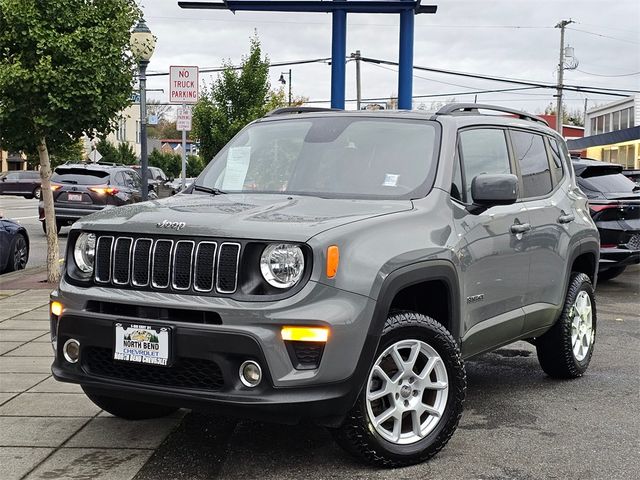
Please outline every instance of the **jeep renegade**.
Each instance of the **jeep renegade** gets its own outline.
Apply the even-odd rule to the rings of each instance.
[[[64,277],[51,299],[51,335],[56,354],[52,369],[57,380],[80,384],[94,404],[116,416],[132,420],[164,416],[180,407],[286,423],[310,419],[331,429],[337,441],[357,458],[381,466],[402,466],[424,461],[444,447],[456,428],[462,413],[466,386],[464,360],[521,339],[534,343],[542,369],[552,378],[577,378],[585,372],[592,356],[596,331],[595,286],[600,242],[583,193],[577,188],[566,144],[544,121],[523,112],[484,105],[452,104],[433,114],[403,111],[350,112],[300,108],[280,109],[248,125],[218,153],[188,191],[170,198],[105,210],[75,222],[69,235]]]

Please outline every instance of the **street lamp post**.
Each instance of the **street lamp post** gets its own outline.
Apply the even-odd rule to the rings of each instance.
[[[143,201],[148,200],[148,166],[147,135],[146,82],[146,70],[155,48],[156,40],[142,17],[131,34],[131,49],[134,57],[138,64],[139,76],[140,104],[140,132],[141,154],[142,197]]]
[[[284,76],[288,74],[288,105],[291,106],[292,104],[292,70],[290,69],[289,68],[288,72],[281,72],[281,75],[279,81],[281,84],[285,85],[287,82]]]

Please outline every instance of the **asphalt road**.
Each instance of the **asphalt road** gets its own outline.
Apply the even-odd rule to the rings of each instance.
[[[538,366],[534,346],[520,342],[467,362],[468,388],[464,414],[459,428],[449,443],[436,457],[424,464],[396,470],[379,470],[356,463],[334,443],[326,429],[312,425],[284,426],[189,413],[182,423],[155,453],[134,479],[141,480],[164,478],[192,480],[217,478],[230,480],[263,479],[463,479],[476,480],[599,479],[616,480],[640,478],[640,310],[640,269],[634,266],[616,280],[600,285],[597,292],[598,318],[597,342],[591,365],[584,377],[569,382],[549,379]]]
[[[39,220],[38,219],[38,201],[34,199],[25,199],[21,197],[4,195],[0,195],[0,211],[4,218],[15,220],[26,228],[30,239],[30,256],[27,264],[27,268],[46,265],[46,257],[47,249],[46,238]],[[69,228],[64,226],[59,235],[59,244],[61,255],[65,253],[66,241]]]

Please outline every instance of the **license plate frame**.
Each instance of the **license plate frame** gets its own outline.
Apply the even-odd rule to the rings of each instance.
[[[81,202],[82,200],[83,194],[81,193],[68,193],[67,196],[68,201],[75,202]]]
[[[116,322],[114,326],[114,340],[113,357],[115,361],[134,364],[167,367],[172,365],[172,328],[165,326],[134,324],[127,322]]]

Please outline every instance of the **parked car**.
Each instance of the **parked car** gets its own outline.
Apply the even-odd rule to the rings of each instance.
[[[517,110],[472,104],[452,104],[435,113],[379,111],[321,111],[300,107],[280,109],[248,125],[212,160],[188,191],[163,201],[103,211],[74,224],[69,235],[65,274],[51,298],[52,341],[56,352],[52,373],[58,381],[77,383],[97,406],[126,420],[161,417],[182,407],[288,423],[309,419],[330,428],[336,440],[359,459],[387,468],[422,462],[441,450],[455,431],[462,413],[466,387],[464,360],[524,338],[535,344],[542,369],[552,378],[580,378],[589,366],[596,336],[595,286],[599,253],[598,232],[587,211],[587,198],[577,187],[565,141],[542,120]],[[483,114],[489,109],[506,115]]]
[[[5,273],[25,269],[29,258],[29,237],[26,229],[15,221],[5,218],[0,213],[0,273]]]
[[[640,186],[640,169],[623,169],[622,174],[638,185]]]
[[[41,183],[39,171],[20,170],[0,173],[0,195],[11,195],[22,196],[26,198],[33,198],[40,199],[41,193]]]
[[[169,180],[163,170],[157,167],[148,166],[148,183],[156,193],[159,198],[167,198],[175,193],[166,184]],[[140,165],[130,166],[141,175],[141,169]]]
[[[640,187],[622,174],[623,166],[590,159],[574,160],[573,164],[577,179],[578,185],[589,199],[589,206],[590,212],[600,233],[601,249],[600,253],[599,280],[610,280],[622,274],[627,266],[640,263]]]
[[[179,177],[169,181],[165,185],[171,189],[171,195],[174,195],[182,191],[182,179]],[[191,186],[196,179],[192,177],[186,177],[185,180],[185,189]]]
[[[56,226],[58,233],[63,226],[70,225],[78,219],[95,212],[141,201],[141,184],[140,177],[136,171],[125,166],[102,164],[80,164],[66,164],[58,167],[54,170],[51,179],[56,217]],[[46,233],[44,206],[42,200],[39,204],[39,218],[42,223],[43,229]]]

